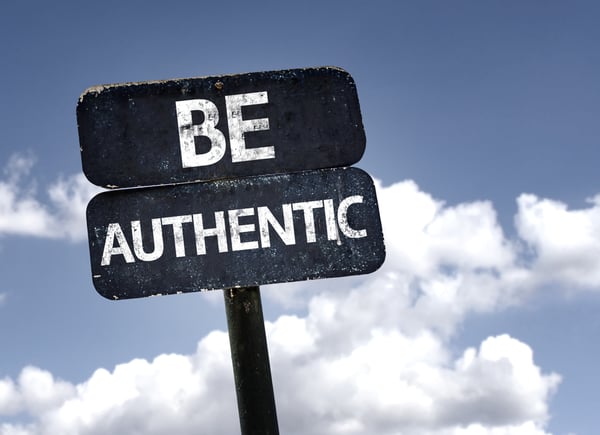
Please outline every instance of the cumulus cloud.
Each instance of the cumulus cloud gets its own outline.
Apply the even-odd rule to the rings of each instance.
[[[451,207],[445,206],[444,202],[434,198],[429,194],[420,190],[414,181],[406,181],[383,188],[378,184],[378,195],[386,239],[390,239],[392,243],[387,246],[389,253],[395,258],[392,262],[395,267],[420,277],[428,276],[441,266],[456,267],[467,270],[508,268],[514,262],[515,256],[514,247],[506,239],[497,221],[496,213],[490,201],[466,203]]]
[[[63,435],[120,433],[127,434],[170,434],[203,433],[226,434],[235,433],[237,418],[233,383],[227,335],[223,332],[213,332],[201,340],[194,355],[160,355],[150,362],[138,359],[116,366],[113,371],[98,369],[86,382],[76,385],[54,380],[50,373],[34,367],[24,368],[17,382],[6,379],[0,381],[0,415],[14,415],[22,412],[34,417],[34,421],[27,423],[6,423],[0,426],[0,434],[7,435],[17,433],[43,435],[59,434]]]
[[[4,178],[0,180],[0,235],[9,235],[30,236],[46,238],[62,238],[72,240],[81,240],[86,237],[85,224],[85,208],[89,199],[100,190],[90,184],[82,174],[78,174],[60,178],[48,187],[45,198],[40,199],[35,182],[27,179],[36,160],[30,155],[13,155],[8,161],[4,169]]]
[[[452,360],[443,343],[433,334],[426,332],[410,338],[397,330],[373,330],[370,338],[354,348],[345,347],[333,353],[324,348],[323,331],[311,329],[310,320],[287,316],[268,324],[269,336],[281,432],[292,434],[452,434],[545,434],[543,428],[547,418],[547,400],[559,381],[557,374],[543,374],[533,361],[530,347],[506,335],[488,338],[478,349],[468,349],[457,359]],[[91,435],[111,433],[148,434],[194,433],[227,434],[239,432],[227,335],[222,332],[213,332],[203,339],[194,355],[162,355],[151,361],[135,360],[119,365],[112,372],[100,368],[84,383],[76,385],[54,380],[49,373],[32,367],[25,368],[16,383],[8,379],[0,381],[0,414],[27,413],[35,418],[33,422],[4,424],[0,429],[2,435],[21,433],[30,435],[71,434]],[[297,338],[298,347],[291,345],[292,337]]]
[[[329,280],[325,283],[297,283],[286,286],[285,292],[274,292],[272,297],[285,304],[299,305],[303,295],[314,296],[314,289],[325,288],[331,290],[318,297],[320,305],[348,306],[335,312],[332,322],[337,324],[344,312],[356,313],[356,307],[364,307],[364,312],[369,312],[370,303],[384,309],[378,313],[380,322],[394,323],[400,321],[404,330],[418,331],[425,327],[451,335],[467,312],[490,312],[519,302],[533,291],[531,270],[521,264],[521,241],[508,240],[498,222],[496,213],[490,201],[480,201],[449,206],[420,189],[414,181],[404,181],[386,187],[376,184],[386,246],[386,260],[378,274],[352,278],[355,288],[369,288],[369,296],[365,299],[363,292],[352,292],[347,297],[349,280]],[[337,290],[343,295],[340,299],[332,290]],[[362,316],[354,320],[360,322]],[[373,319],[369,315],[367,323]]]
[[[518,199],[519,210],[515,218],[516,226],[520,236],[532,251],[531,270],[539,281],[554,280],[584,288],[600,288],[600,195],[588,200],[590,207],[584,209],[572,210],[565,204],[555,200],[543,199],[531,194],[523,194]]]
[[[520,265],[518,244],[507,239],[497,220],[496,212],[489,200],[448,206],[424,192],[411,180],[385,187],[378,186],[378,191],[388,259],[382,270],[386,275],[379,284],[381,296],[396,307],[389,314],[393,319],[401,309],[404,328],[419,330],[425,327],[452,334],[456,326],[468,312],[490,312],[522,300],[530,290],[531,275],[529,270]]]
[[[560,385],[560,375],[544,372],[535,362],[532,349],[517,338],[501,334],[486,338],[480,345],[454,354],[448,343],[467,314],[475,312],[493,312],[518,303],[542,285],[556,280],[569,287],[599,288],[600,197],[591,199],[587,209],[571,210],[561,202],[521,194],[515,219],[518,239],[508,239],[499,224],[492,204],[486,200],[450,206],[421,190],[413,181],[406,181],[385,187],[377,185],[387,250],[386,264],[374,275],[309,283],[286,284],[284,288],[265,288],[265,298],[294,293],[294,301],[304,314],[284,315],[266,324],[281,431],[288,434],[391,435],[547,435],[550,399]],[[111,371],[99,368],[87,381],[76,385],[58,379],[38,368],[26,367],[17,379],[0,379],[0,414],[13,418],[0,426],[0,435],[94,434],[115,433],[139,434],[196,433],[222,434],[239,432],[227,334],[216,330],[201,340],[192,355],[161,355],[151,361],[135,360],[117,366]],[[84,180],[75,178],[58,182],[48,191],[53,210],[74,221],[87,200]],[[15,164],[3,183],[14,186],[28,166],[27,160]],[[21,202],[30,194],[22,188],[20,194]]]

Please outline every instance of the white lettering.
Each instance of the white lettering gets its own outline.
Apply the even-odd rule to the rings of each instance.
[[[231,241],[232,251],[246,250],[253,249],[257,249],[259,246],[257,241],[253,241],[241,242],[241,233],[250,232],[255,231],[255,224],[239,224],[239,218],[241,217],[254,215],[254,208],[246,208],[244,209],[229,210],[228,213],[231,237]]]
[[[161,257],[164,249],[161,219],[159,218],[151,220],[152,228],[154,249],[151,253],[147,253],[144,251],[141,231],[141,225],[139,220],[131,222],[133,244],[135,256],[140,260],[145,261],[153,261]]]
[[[303,210],[304,214],[305,226],[306,233],[307,243],[312,243],[316,242],[316,231],[314,219],[314,215],[313,210],[317,208],[323,208],[323,201],[312,201],[296,203],[293,204],[293,210]]]
[[[339,235],[336,221],[335,214],[334,204],[332,199],[327,199],[323,201],[326,221],[326,225],[328,240],[339,240]]]
[[[231,149],[232,162],[239,162],[275,158],[275,151],[273,146],[266,146],[248,149],[246,148],[245,139],[245,133],[250,132],[269,130],[269,122],[268,118],[264,118],[244,120],[242,116],[242,106],[256,105],[268,103],[268,96],[266,91],[258,92],[234,95],[229,95],[225,97]]]
[[[183,168],[187,168],[212,165],[224,158],[227,143],[224,135],[216,126],[219,121],[219,114],[217,106],[209,100],[203,99],[175,101],[179,133],[180,147]],[[226,115],[228,124],[232,163],[275,158],[275,151],[274,146],[267,146],[246,148],[245,134],[249,132],[265,131],[270,129],[269,118],[261,118],[244,120],[242,114],[242,107],[269,103],[267,91],[256,92],[225,96]],[[196,142],[197,137],[206,137],[211,145],[207,152],[198,153]],[[193,124],[193,115],[194,111],[203,113],[205,119],[199,124]]]
[[[281,225],[273,215],[268,207],[258,207],[257,211],[261,244],[263,248],[271,246],[270,239],[269,225],[272,227],[286,245],[295,245],[295,238],[292,208],[291,204],[283,204],[282,208],[284,223],[284,228]]]
[[[367,236],[367,232],[365,229],[359,230],[354,229],[349,226],[347,217],[348,209],[352,204],[359,203],[363,203],[363,197],[359,195],[355,195],[346,198],[342,200],[338,208],[338,222],[340,229],[345,236],[351,238],[362,238]]]
[[[196,247],[197,255],[206,255],[206,247],[205,238],[211,236],[216,236],[218,243],[218,249],[220,253],[228,251],[225,223],[223,211],[214,212],[216,227],[208,229],[204,227],[202,214],[194,214],[193,217],[194,227],[196,242]]]
[[[274,214],[270,207],[264,206],[223,211],[214,211],[214,227],[205,228],[203,214],[199,213],[151,219],[153,249],[150,253],[144,250],[144,239],[140,220],[130,221],[133,252],[119,223],[108,224],[100,266],[110,266],[113,256],[122,255],[125,263],[134,263],[136,259],[148,262],[157,260],[164,255],[164,226],[171,226],[176,257],[186,257],[184,233],[184,224],[189,223],[193,225],[197,257],[207,254],[206,237],[216,237],[219,252],[251,250],[261,248],[268,248],[272,246],[271,234],[275,232],[283,244],[287,246],[297,244],[295,223],[299,224],[299,216],[294,216],[293,211],[302,211],[304,228],[306,236],[306,243],[316,243],[318,234],[325,243],[325,232],[328,240],[342,244],[341,237],[356,239],[367,237],[367,229],[355,229],[350,225],[348,213],[351,205],[363,203],[363,196],[355,195],[342,199],[336,211],[334,199],[315,200],[281,205],[281,213]],[[249,233],[256,232],[258,227],[258,240],[251,240]],[[317,214],[315,210],[323,208],[323,214]]]
[[[219,118],[218,110],[215,104],[208,100],[202,99],[195,99],[193,100],[176,101],[176,109],[179,132],[181,155],[183,168],[186,168],[211,165],[219,161],[224,156],[226,147],[226,141],[222,132],[216,128]],[[197,154],[195,138],[201,136],[208,138],[211,144],[210,148],[206,153]],[[204,115],[204,121],[200,124],[194,125],[192,119],[192,111],[201,111]]]
[[[103,250],[101,265],[104,266],[110,265],[111,259],[113,255],[122,255],[127,263],[132,263],[135,261],[130,248],[128,245],[121,227],[118,223],[110,223],[108,226],[107,233]],[[114,246],[115,237],[118,243],[117,247]]]
[[[175,251],[176,257],[185,257],[185,248],[182,223],[192,222],[192,215],[183,215],[179,216],[166,217],[161,220],[163,225],[172,225],[173,229],[173,234],[175,247]]]

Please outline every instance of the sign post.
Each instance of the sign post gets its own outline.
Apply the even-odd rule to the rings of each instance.
[[[224,296],[228,328],[240,422],[242,434],[247,435],[279,435],[275,403],[264,323],[259,286],[234,289],[224,289]]]
[[[83,172],[92,183],[113,190],[96,195],[89,203],[86,211],[93,283],[100,295],[113,300],[223,288],[242,435],[279,435],[259,285],[373,273],[384,262],[385,250],[374,184],[369,174],[351,166],[362,158],[366,141],[353,77],[339,67],[312,68],[91,87],[83,93],[76,108]]]

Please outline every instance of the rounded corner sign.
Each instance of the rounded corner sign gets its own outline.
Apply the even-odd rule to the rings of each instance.
[[[124,299],[174,293],[258,285],[363,274],[378,270],[385,258],[385,249],[374,184],[370,176],[362,170],[351,167],[249,177],[234,179],[110,191],[99,194],[90,201],[87,211],[88,232],[93,280],[96,290],[107,299]]]
[[[355,83],[349,73],[337,67],[318,67],[220,76],[99,86],[87,89],[81,96],[77,106],[77,118],[83,170],[90,182],[103,187],[120,188],[175,183],[349,166],[359,161],[364,152],[366,142]]]

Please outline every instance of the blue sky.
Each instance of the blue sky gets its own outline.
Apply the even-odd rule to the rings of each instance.
[[[317,2],[75,2],[5,1],[0,6],[0,172],[0,434],[191,433],[229,433],[237,431],[237,416],[226,336],[224,308],[220,292],[111,302],[100,297],[92,287],[84,220],[85,203],[96,189],[82,178],[75,110],[79,95],[91,85],[329,65],[345,68],[356,80],[367,139],[366,154],[357,165],[377,179],[388,257],[381,270],[369,276],[267,286],[262,291],[282,433],[345,434],[591,434],[597,426],[600,351],[595,347],[600,330],[600,176],[597,170],[600,104],[600,6],[594,1],[463,1]]]

